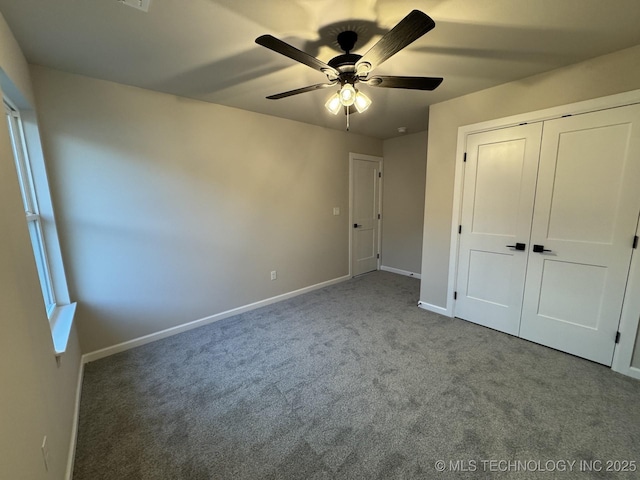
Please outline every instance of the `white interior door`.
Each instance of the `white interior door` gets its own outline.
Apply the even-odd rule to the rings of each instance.
[[[470,135],[467,140],[467,157],[464,178],[455,316],[514,335],[518,335],[527,261],[542,125],[537,123]]]
[[[351,243],[352,275],[354,276],[373,271],[378,269],[378,252],[380,197],[380,183],[381,161],[353,156],[351,168],[352,214],[352,236]]]
[[[640,106],[634,105],[544,122],[537,190],[520,333],[520,337],[607,365],[611,364],[627,279],[634,236],[640,208]]]

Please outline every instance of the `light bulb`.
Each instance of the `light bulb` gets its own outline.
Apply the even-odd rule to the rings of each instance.
[[[339,93],[340,101],[343,106],[350,106],[354,104],[356,93],[355,88],[350,83],[345,83],[341,89]]]
[[[359,91],[357,91],[355,98],[355,106],[358,112],[361,113],[368,109],[372,102],[370,98],[368,97],[363,93]]]
[[[338,93],[332,95],[326,103],[325,106],[329,112],[330,112],[335,115],[339,114],[338,113],[342,108],[340,97]]]

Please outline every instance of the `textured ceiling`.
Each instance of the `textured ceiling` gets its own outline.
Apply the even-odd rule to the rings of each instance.
[[[279,100],[267,100],[264,96],[326,81],[325,75],[255,44],[255,37],[269,33],[325,61],[338,54],[335,35],[350,26],[361,33],[354,53],[363,53],[413,9],[420,9],[434,19],[437,27],[376,69],[376,75],[444,76],[444,83],[434,92],[361,87],[374,101],[369,111],[351,117],[351,131],[383,139],[395,136],[402,125],[412,132],[427,129],[428,105],[639,44],[640,0],[429,0],[153,0],[147,13],[126,6],[116,0],[0,0],[0,9],[30,62],[70,72],[342,130],[346,127],[344,115],[333,116],[323,108],[331,90],[320,90]]]

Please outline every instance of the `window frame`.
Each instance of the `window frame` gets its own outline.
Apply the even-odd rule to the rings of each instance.
[[[16,179],[19,185],[31,245],[37,270],[44,305],[52,336],[53,345],[57,357],[66,351],[77,304],[70,302],[66,278],[60,248],[51,199],[35,112],[29,109],[22,111],[7,97],[3,95],[3,105],[17,174]]]
[[[3,103],[7,119],[14,157],[28,228],[37,268],[44,302],[48,318],[51,319],[57,305],[56,297],[49,259],[49,254],[47,250],[36,190],[25,137],[19,110],[12,105],[5,97]]]

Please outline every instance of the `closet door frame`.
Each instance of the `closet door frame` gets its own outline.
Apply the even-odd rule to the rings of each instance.
[[[455,303],[456,281],[458,274],[459,240],[459,227],[462,216],[462,200],[467,137],[471,134],[560,118],[564,116],[586,113],[640,103],[640,90],[632,91],[546,109],[460,127],[458,131],[455,165],[455,179],[452,217],[447,299],[446,308],[437,312],[451,317],[455,317]],[[632,367],[631,363],[640,322],[640,295],[633,296],[632,292],[640,292],[640,248],[633,251],[625,298],[623,303],[621,320],[619,326],[620,340],[615,347],[612,369],[617,372],[640,379],[640,368]]]

